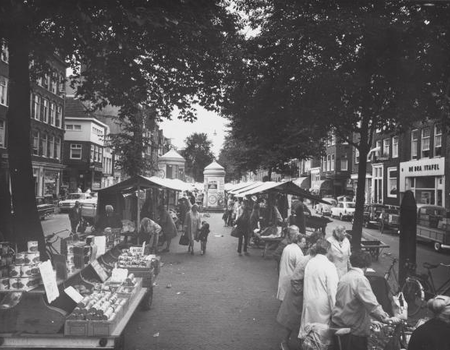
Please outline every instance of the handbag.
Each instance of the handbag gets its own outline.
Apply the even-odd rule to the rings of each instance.
[[[239,231],[237,225],[234,225],[231,231],[231,236],[234,237],[238,238],[239,236]]]
[[[186,233],[184,232],[180,237],[179,244],[185,246],[189,245],[189,239]]]
[[[408,318],[408,305],[404,297],[403,292],[399,292],[398,294],[393,296],[393,308],[394,316],[402,320],[407,320]]]

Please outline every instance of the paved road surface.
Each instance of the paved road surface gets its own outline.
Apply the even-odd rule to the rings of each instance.
[[[277,288],[277,273],[275,261],[262,259],[261,249],[250,249],[250,256],[237,256],[237,239],[230,236],[230,228],[225,228],[221,219],[221,214],[211,214],[211,218],[206,218],[212,227],[205,256],[200,255],[197,245],[194,257],[187,253],[187,248],[178,244],[178,238],[173,241],[170,253],[162,254],[162,261],[164,265],[156,281],[152,310],[145,312],[136,312],[126,329],[126,350],[140,349],[175,350],[225,349],[242,350],[256,349],[261,350],[279,349],[279,327],[275,319],[280,303],[275,297]]]

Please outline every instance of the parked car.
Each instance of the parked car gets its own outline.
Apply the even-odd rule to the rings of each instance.
[[[68,194],[65,200],[59,201],[58,206],[61,212],[67,212],[72,208],[74,207],[76,201],[79,201],[82,205],[86,203],[87,204],[96,204],[97,202],[97,198],[88,193],[72,193]]]
[[[343,196],[338,196],[337,198],[337,202],[353,202],[353,197],[346,195],[341,195]]]
[[[53,196],[38,196],[40,197],[36,197],[36,201],[37,205],[38,213],[40,220],[43,220],[49,216],[53,214],[54,214],[56,206],[53,200]]]
[[[391,230],[397,232],[395,233],[399,233],[400,223],[399,216],[400,218],[400,207],[395,205],[386,205],[386,207],[380,223],[380,232],[382,233],[387,230]]]
[[[317,204],[315,209],[317,214],[324,215],[322,216],[328,215],[326,216],[331,216],[331,208],[336,206],[338,202],[333,198],[327,198],[321,198],[322,201],[325,201],[329,203],[330,204],[319,203]]]
[[[386,211],[387,207],[386,205],[377,203],[371,203],[373,204],[368,204],[364,205],[363,220],[363,226],[367,228],[378,227],[382,226],[381,225],[383,215],[382,214]]]
[[[338,202],[337,206],[331,208],[331,217],[336,217],[342,220],[346,219],[350,220],[353,218],[355,210],[355,203],[353,202]]]
[[[432,243],[435,250],[440,252],[442,248],[450,249],[450,214],[444,207],[435,205],[429,205],[417,204],[417,240],[418,240]]]

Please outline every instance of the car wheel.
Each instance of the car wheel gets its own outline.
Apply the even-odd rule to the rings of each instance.
[[[441,244],[437,242],[435,242],[434,245],[434,249],[436,252],[440,252],[442,247],[441,248]]]

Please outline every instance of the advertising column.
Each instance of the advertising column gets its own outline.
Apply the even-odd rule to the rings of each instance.
[[[222,210],[224,207],[224,185],[225,171],[223,167],[214,161],[214,162],[207,166],[204,171],[204,180],[205,190],[204,205],[206,209],[213,209]]]

